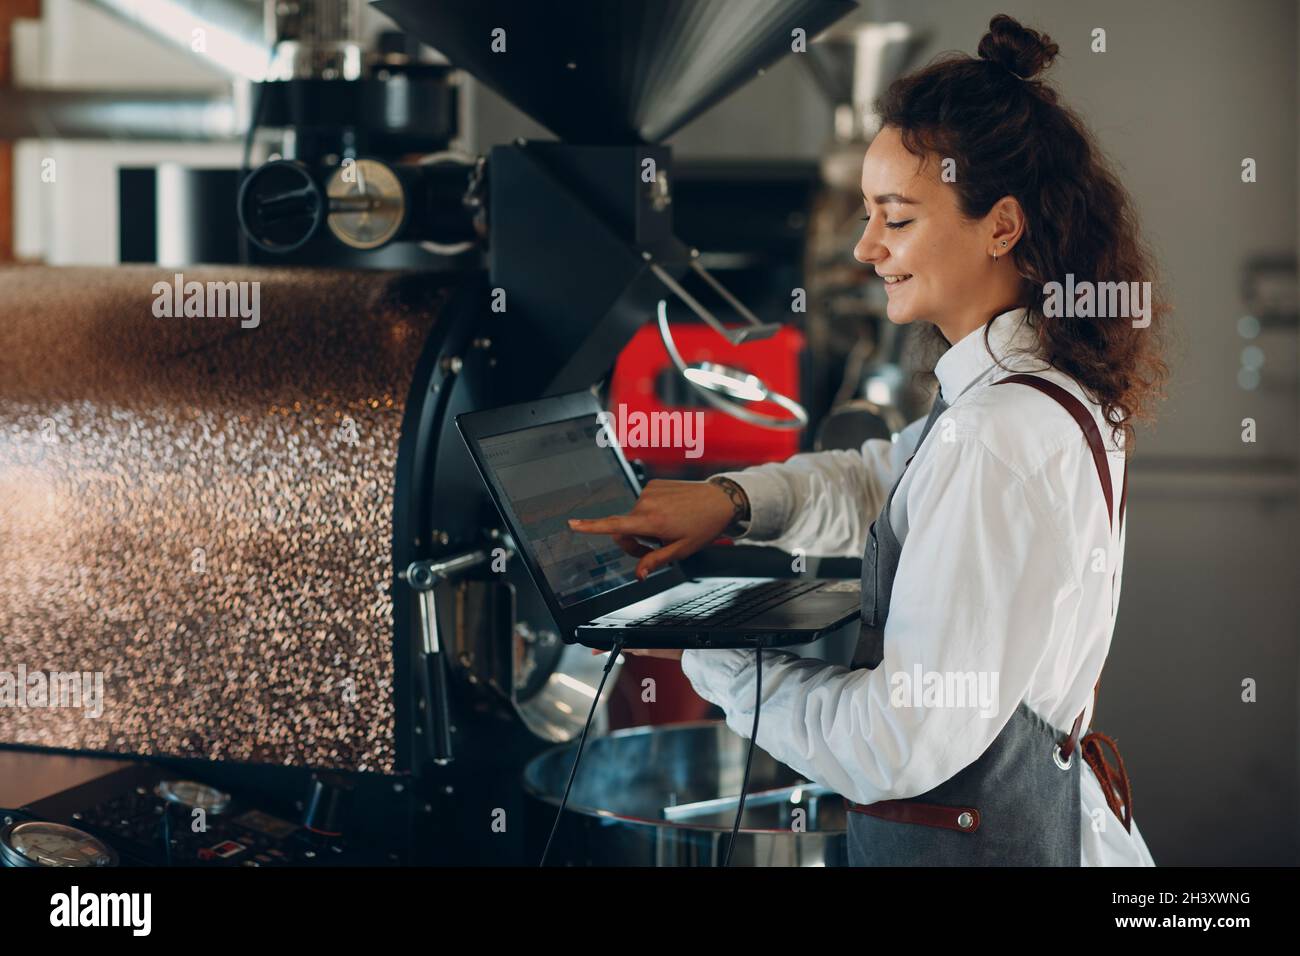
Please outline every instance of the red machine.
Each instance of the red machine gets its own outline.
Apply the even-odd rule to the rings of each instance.
[[[702,455],[687,458],[681,447],[661,447],[652,443],[626,448],[628,457],[641,459],[656,475],[692,475],[788,458],[800,450],[800,432],[795,429],[773,429],[745,423],[707,404],[673,367],[655,326],[650,323],[639,330],[618,358],[611,384],[609,402],[612,424],[616,424],[620,415],[642,414],[651,422],[653,413],[702,413]],[[770,338],[733,346],[705,325],[677,324],[671,334],[686,363],[709,361],[745,370],[763,379],[774,391],[793,396],[801,395],[801,365],[805,340],[799,329],[786,326]],[[779,416],[785,413],[769,401],[753,405],[756,411]]]

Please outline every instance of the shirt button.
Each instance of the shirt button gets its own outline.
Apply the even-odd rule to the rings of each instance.
[[[963,829],[969,829],[973,824],[974,820],[973,815],[969,812],[962,812],[957,819],[958,826]]]

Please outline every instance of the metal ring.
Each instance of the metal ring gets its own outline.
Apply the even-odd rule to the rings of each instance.
[[[1073,763],[1074,756],[1072,752],[1068,759],[1062,759],[1060,744],[1055,744],[1053,750],[1053,760],[1060,769],[1067,771],[1070,769]]]
[[[660,299],[658,306],[658,323],[662,341],[671,360],[686,383],[712,405],[737,419],[759,426],[777,429],[798,429],[806,426],[808,422],[807,412],[801,405],[785,395],[773,391],[763,383],[764,401],[769,401],[790,413],[791,417],[785,418],[752,411],[737,400],[725,397],[702,386],[685,375],[687,366],[676,347],[668,326],[666,300]]]

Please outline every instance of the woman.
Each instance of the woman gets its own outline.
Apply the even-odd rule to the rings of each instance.
[[[864,555],[862,620],[852,668],[764,651],[759,747],[848,800],[850,862],[857,865],[1153,865],[1132,813],[1126,774],[1103,759],[1101,734],[1082,738],[1112,634],[1122,569],[1126,466],[1134,421],[1146,418],[1167,374],[1158,345],[1163,305],[1084,319],[1050,298],[1051,283],[1153,282],[1152,263],[1137,234],[1132,205],[1081,123],[1037,77],[1059,51],[1049,38],[998,15],[979,44],[979,57],[948,57],[894,83],[879,104],[883,128],[866,153],[861,174],[866,223],[854,256],[885,280],[890,322],[925,324],[951,345],[934,367],[940,390],[929,418],[908,427],[895,444],[871,440],[859,452],[827,451],[695,482],[651,481],[630,515],[574,523],[575,530],[612,535],[640,558],[639,575],[727,536],[811,553]],[[755,654],[740,650],[641,652],[676,657],[699,694],[724,708],[729,726],[747,736],[753,717]],[[656,537],[663,546],[648,551],[636,537]]]

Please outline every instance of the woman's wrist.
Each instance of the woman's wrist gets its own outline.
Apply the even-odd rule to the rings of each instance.
[[[728,497],[732,506],[732,517],[724,531],[728,537],[735,537],[744,534],[751,519],[750,503],[744,489],[736,482],[729,478],[721,476],[712,476],[707,481],[722,490]]]

